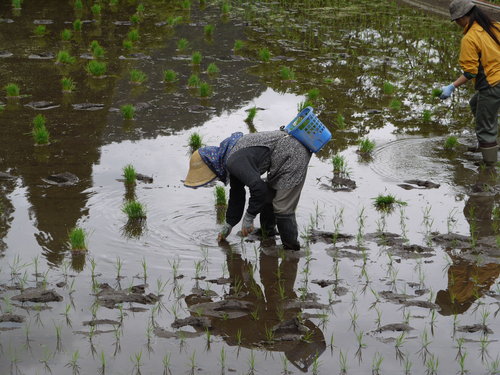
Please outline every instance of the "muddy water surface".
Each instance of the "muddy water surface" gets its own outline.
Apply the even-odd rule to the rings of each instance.
[[[499,366],[499,186],[496,172],[476,167],[479,155],[466,150],[475,141],[467,101],[472,92],[462,88],[446,103],[432,98],[431,89],[454,80],[460,33],[448,20],[386,1],[355,1],[289,2],[286,10],[277,2],[235,2],[226,16],[220,2],[194,2],[187,11],[180,2],[144,1],[142,21],[135,27],[128,22],[140,3],[120,0],[118,7],[103,3],[102,14],[94,17],[86,1],[78,11],[73,2],[24,2],[18,11],[5,2],[0,7],[0,84],[17,83],[22,91],[19,98],[0,97],[0,205],[0,344],[2,373],[156,374],[161,373],[370,373],[495,373]],[[252,238],[245,242],[234,232],[220,246],[213,186],[193,191],[182,186],[189,157],[188,138],[199,131],[205,144],[214,145],[233,132],[267,131],[288,123],[314,88],[320,95],[311,101],[322,121],[333,131],[333,141],[312,159],[297,214],[304,250],[285,255],[275,243]],[[106,77],[95,79],[85,72],[93,39],[105,47]],[[121,210],[124,201],[134,196],[147,207],[147,218],[138,225],[130,224]],[[46,116],[51,144],[36,147],[31,136],[32,120],[38,113]],[[88,233],[88,253],[71,253],[67,233],[77,225]],[[122,180],[122,168],[128,164],[151,179],[127,188]],[[214,88],[211,97],[203,98],[186,84],[194,72]],[[386,213],[375,210],[374,197],[391,194],[402,202]],[[88,21],[69,41],[62,41],[59,33],[77,18]],[[347,173],[334,176],[330,159],[336,154],[345,158]],[[370,156],[358,154],[358,141],[367,137],[377,145]],[[140,37],[130,52],[121,46],[131,29],[138,28]],[[55,57],[63,48],[77,58],[74,64],[55,64]],[[138,109],[133,120],[123,120],[118,108],[131,103]],[[130,69],[141,69],[148,77],[140,86],[130,82]],[[77,83],[73,93],[62,94],[60,80],[65,75]],[[461,144],[452,150],[444,150],[444,141],[453,134]],[[165,68],[179,73],[175,83],[162,81]],[[204,57],[199,67],[191,65],[191,53],[199,50]],[[74,176],[66,184],[49,176],[67,172]],[[293,69],[296,77],[284,79],[279,74],[283,66]],[[33,31],[39,23],[46,24],[47,35],[37,37]],[[259,108],[252,125],[244,121],[252,107]],[[270,62],[263,62],[258,56],[262,48],[270,49]],[[332,178],[341,177],[355,183],[347,189]],[[220,73],[209,76],[205,70],[214,61]],[[181,37],[190,41],[185,52],[177,49]],[[207,24],[216,26],[211,38],[203,33]],[[173,27],[165,24],[175,16],[183,20]],[[234,51],[235,40],[244,40],[244,49]]]

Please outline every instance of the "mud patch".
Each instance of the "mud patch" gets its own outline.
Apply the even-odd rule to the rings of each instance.
[[[60,106],[60,105],[52,102],[46,101],[39,101],[35,102],[30,102],[25,105],[26,107],[31,108],[37,110],[48,110],[61,107]]]
[[[335,176],[333,178],[329,179],[329,184],[322,183],[320,186],[323,189],[327,190],[331,190],[335,192],[342,191],[352,192],[357,186],[355,181],[345,177]]]
[[[207,317],[195,317],[191,316],[183,319],[177,319],[171,324],[172,328],[176,328],[175,329],[187,326],[191,326],[195,328],[197,328],[208,329],[212,327],[211,320]]]
[[[43,52],[45,53],[33,54],[28,55],[28,59],[43,60],[55,59],[55,54],[50,52]]]
[[[73,109],[78,110],[95,111],[100,110],[104,108],[104,104],[92,103],[81,103],[77,104],[74,104],[72,105]]]
[[[117,304],[120,304],[125,302],[145,304],[153,304],[159,301],[159,297],[151,293],[145,295],[145,285],[139,285],[133,286],[129,289],[125,290],[120,289],[116,290],[107,284],[105,283],[100,285],[101,291],[96,295],[98,303],[108,308],[115,308]]]
[[[317,229],[311,229],[308,234],[310,242],[315,243],[319,242],[319,241],[327,243],[335,243],[339,241],[346,241],[350,240],[354,238],[354,236],[346,234],[332,232],[316,230]]]
[[[63,297],[53,290],[48,290],[41,288],[27,288],[19,295],[13,296],[12,300],[23,302],[35,302],[39,303],[54,302],[59,302],[63,300]]]
[[[9,313],[5,313],[5,314],[0,315],[0,323],[6,322],[17,323],[22,323],[25,321],[25,317],[23,316]]]
[[[412,330],[414,330],[414,328],[404,323],[395,323],[391,324],[388,324],[383,326],[379,328],[372,332],[377,332],[379,333],[391,331],[394,332],[408,332]]]
[[[85,321],[82,323],[84,326],[88,326],[107,325],[116,325],[121,326],[121,324],[120,322],[108,319],[95,319],[93,320],[89,321]]]
[[[155,327],[153,331],[153,332],[157,337],[170,339],[171,338],[182,339],[189,338],[193,338],[202,336],[206,333],[203,332],[199,332],[179,331],[174,332],[166,330],[160,327]]]
[[[485,334],[493,334],[493,332],[490,328],[483,324],[476,324],[472,325],[466,325],[457,327],[457,331],[462,332],[470,333],[481,332]]]
[[[418,180],[405,180],[403,184],[398,184],[398,186],[406,190],[417,189],[436,189],[440,187],[440,184],[435,183],[430,181]]]
[[[62,172],[64,173],[49,175],[47,178],[41,179],[45,182],[52,185],[63,186],[69,186],[77,184],[79,182],[79,178],[75,175],[71,173],[67,172]]]
[[[234,319],[249,315],[251,311],[254,311],[254,304],[250,302],[246,301],[232,300],[221,300],[223,301],[214,302],[202,303],[190,306],[189,311],[199,314],[200,313],[203,315],[217,318],[230,319]]]

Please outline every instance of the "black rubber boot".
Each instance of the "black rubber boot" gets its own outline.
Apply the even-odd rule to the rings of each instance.
[[[484,148],[486,147],[480,147],[479,149],[481,152],[483,157],[483,161],[485,165],[489,167],[491,166],[495,166],[498,160],[498,146],[492,146],[494,147],[490,147]]]
[[[276,215],[276,219],[279,233],[284,249],[289,250],[300,250],[300,245],[298,241],[298,232],[296,220],[294,212],[293,214],[280,215]]]
[[[260,213],[260,226],[261,226],[259,235],[264,239],[266,239],[270,237],[274,237],[277,233],[276,228],[276,219],[272,203],[267,203],[263,208]]]

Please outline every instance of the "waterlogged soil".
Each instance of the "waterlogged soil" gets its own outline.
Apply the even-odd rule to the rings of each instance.
[[[447,18],[394,2],[374,0],[303,2],[232,2],[227,14],[220,1],[192,2],[187,10],[180,2],[120,1],[115,7],[103,2],[100,16],[92,13],[87,2],[78,10],[74,2],[26,1],[16,10],[7,1],[0,4],[0,87],[16,82],[21,96],[9,99],[2,90],[0,105],[0,373],[25,374],[178,374],[252,373],[370,374],[496,374],[499,368],[500,302],[500,195],[498,170],[476,166],[481,157],[467,148],[475,144],[472,118],[467,105],[473,88],[460,88],[448,102],[432,98],[431,89],[450,83],[458,75],[457,56],[461,33]],[[195,190],[183,188],[189,157],[188,139],[193,132],[201,133],[204,144],[215,145],[235,131],[249,132],[273,130],[288,123],[307,99],[334,136],[331,142],[312,158],[297,213],[303,248],[297,252],[283,252],[278,238],[239,237],[237,227],[224,243],[216,243],[222,211],[215,206],[214,185]],[[89,46],[94,39],[104,48],[105,77],[92,78],[84,68],[93,57]],[[37,114],[44,114],[51,141],[46,146],[34,145],[31,122]],[[146,207],[146,219],[129,222],[122,211],[124,201],[137,198]],[[88,251],[71,251],[67,234],[74,226],[85,229]],[[186,84],[193,73],[211,86],[213,92],[206,98]],[[377,195],[391,195],[399,202],[379,212],[374,205]],[[121,174],[129,163],[141,174],[135,185],[126,184]],[[64,42],[60,33],[81,18],[83,29]],[[358,141],[367,138],[376,143],[372,153],[358,152]],[[127,103],[136,106],[134,119],[124,120],[119,109]],[[60,50],[66,50],[77,59],[71,64],[55,63]],[[122,43],[133,28],[139,30],[139,39],[127,50]],[[141,84],[131,83],[130,70],[142,70],[148,78]],[[75,90],[62,93],[61,77],[72,77]],[[332,156],[344,157],[343,172],[333,173]],[[164,82],[163,70],[175,70],[177,81]],[[445,139],[453,134],[460,143],[445,150]],[[199,66],[190,63],[194,50],[204,56]],[[253,107],[258,108],[254,121],[244,121]],[[216,63],[219,73],[207,74],[209,63]],[[36,26],[46,25],[44,36],[33,33]],[[185,51],[177,48],[182,38],[189,42]],[[263,47],[270,51],[270,61],[263,61]],[[294,76],[283,76],[283,66],[293,70]],[[214,25],[212,36],[205,33],[206,25]],[[242,49],[234,49],[237,39],[244,42]]]

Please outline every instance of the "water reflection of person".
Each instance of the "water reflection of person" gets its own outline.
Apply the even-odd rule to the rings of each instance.
[[[261,252],[259,261],[260,277],[264,291],[255,280],[253,273],[254,269],[252,263],[232,251],[229,246],[226,255],[227,265],[231,282],[229,292],[222,302],[231,301],[232,307],[227,309],[227,313],[221,312],[221,305],[217,302],[200,303],[198,294],[185,297],[191,312],[210,318],[212,333],[222,336],[228,345],[234,346],[238,345],[248,348],[264,348],[271,351],[283,352],[289,361],[302,371],[306,372],[316,358],[325,350],[326,346],[322,331],[314,323],[307,319],[301,319],[301,309],[292,303],[297,296],[294,290],[294,285],[297,273],[298,258],[280,258],[267,255]]]
[[[500,274],[500,264],[490,263],[483,265],[474,264],[451,254],[452,264],[448,270],[448,289],[437,292],[436,302],[441,308],[441,315],[460,314],[468,310],[475,300],[479,298],[488,291]],[[499,229],[493,225],[497,219],[493,219],[493,210],[498,201],[498,194],[495,194],[495,187],[497,176],[495,168],[484,168],[479,171],[477,181],[464,207],[464,215],[469,223],[471,235],[475,240],[488,237],[493,240]]]

